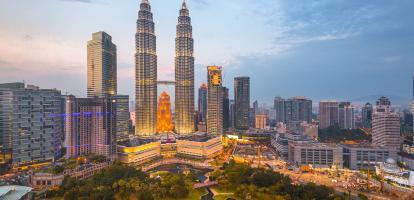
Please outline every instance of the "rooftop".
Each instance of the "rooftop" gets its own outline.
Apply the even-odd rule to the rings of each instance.
[[[32,191],[32,188],[23,186],[13,185],[9,185],[11,186],[0,186],[0,199],[3,200],[18,200],[25,196],[27,194]]]

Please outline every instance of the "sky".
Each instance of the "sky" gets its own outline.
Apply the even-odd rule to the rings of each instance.
[[[330,99],[346,100],[359,99],[374,95],[388,95],[409,101],[412,96],[412,76],[414,72],[414,1],[410,0],[211,0],[187,0],[192,21],[195,44],[195,67],[196,89],[206,78],[206,65],[222,65],[224,70],[224,86],[229,87],[232,96],[234,76],[251,76],[251,99],[270,105],[275,96],[289,97],[296,96],[306,96],[316,101]],[[104,31],[111,35],[118,51],[118,93],[134,96],[134,62],[136,22],[140,0],[0,0],[0,83],[22,81],[45,88],[57,88],[64,93],[73,94],[81,97],[86,96],[86,42],[91,39],[93,32]],[[174,50],[175,29],[181,0],[150,0],[154,16],[157,40],[158,68],[158,76],[160,80],[174,80]],[[172,90],[161,85],[159,90]]]

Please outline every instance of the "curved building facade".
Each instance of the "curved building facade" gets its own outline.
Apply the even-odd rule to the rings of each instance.
[[[175,53],[176,54],[175,61],[175,79],[176,83],[175,88],[175,126],[177,134],[190,134],[195,131],[194,106],[194,68],[193,45],[191,19],[189,16],[189,11],[185,1],[184,1],[180,10],[180,15],[178,19],[175,42],[176,46]]]
[[[136,76],[136,121],[135,134],[142,137],[148,137],[152,136],[156,133],[157,115],[157,65],[156,44],[155,27],[154,29],[153,15],[151,11],[151,7],[148,0],[142,0],[138,14],[136,40],[136,52],[135,56]]]

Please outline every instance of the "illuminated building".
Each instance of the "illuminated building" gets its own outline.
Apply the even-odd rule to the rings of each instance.
[[[193,45],[192,31],[191,20],[187,6],[185,1],[184,1],[180,10],[178,20],[175,43],[176,47],[175,68],[175,111],[174,116],[176,133],[182,135],[194,133],[195,129],[194,102],[194,68]]]
[[[222,89],[222,68],[219,66],[207,66],[208,75],[207,80],[208,80],[207,111],[207,132],[211,134],[219,134],[219,135],[223,133],[223,112]]]
[[[239,130],[245,130],[249,129],[249,125],[250,95],[250,78],[248,77],[236,77],[234,80],[234,89],[235,111],[235,128]]]
[[[154,28],[153,15],[151,11],[151,7],[148,0],[142,0],[140,5],[139,16],[137,22],[136,45],[135,63],[136,69],[136,113],[135,134],[142,137],[148,137],[152,136],[156,133],[157,103],[157,66],[156,43],[156,38]]]
[[[255,128],[258,129],[265,129],[266,127],[266,115],[264,114],[256,114],[255,119]]]
[[[333,126],[338,126],[339,124],[339,103],[336,101],[321,101],[319,104],[319,120],[320,124],[319,126],[321,129],[325,129],[330,127]]]
[[[158,104],[157,121],[157,133],[168,133],[173,131],[174,127],[173,122],[172,124],[172,119],[171,106],[170,97],[165,91],[160,95]]]
[[[206,121],[207,109],[207,92],[208,88],[206,84],[204,83],[203,83],[198,90],[198,111],[200,112],[202,117],[202,121],[204,122]]]
[[[49,162],[60,157],[60,150],[62,146],[61,140],[63,136],[62,133],[61,112],[61,92],[54,89],[39,89],[39,87],[28,85],[26,87],[24,83],[8,83],[4,84],[0,84],[0,152],[0,168],[4,170],[2,164],[12,164],[13,168],[18,168],[22,166],[34,165]]]
[[[183,139],[179,139],[176,141],[177,145],[177,155],[180,156],[199,159],[207,159],[212,158],[216,156],[221,153],[223,148],[221,138],[221,136],[217,136],[209,135],[206,133],[196,133],[190,137]]]
[[[127,164],[138,165],[143,164],[150,161],[161,157],[161,142],[159,141],[143,141],[143,140],[136,144],[132,143],[127,143],[119,145],[118,145],[117,149],[118,155],[118,160],[123,163]]]
[[[108,95],[117,95],[117,57],[116,53],[117,49],[115,44],[113,44],[111,36],[104,32],[97,32],[92,34],[92,40],[88,41],[87,46],[87,97],[104,97]]]
[[[66,156],[67,158],[93,154],[98,155],[103,155],[110,159],[114,159],[116,155],[116,100],[112,98],[76,98],[73,96],[67,96],[65,104],[65,140]]]
[[[389,148],[385,148],[380,146],[375,146],[368,144],[343,144],[343,149],[344,167],[354,170],[373,168],[377,165],[381,163],[386,162],[387,159],[392,158],[397,158],[397,150]]]

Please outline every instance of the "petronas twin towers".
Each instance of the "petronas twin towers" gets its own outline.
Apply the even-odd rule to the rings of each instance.
[[[157,120],[157,67],[156,40],[153,16],[150,5],[148,0],[142,0],[138,14],[136,40],[136,52],[135,56],[136,74],[136,122],[135,131],[136,135],[143,137],[150,137],[156,134]],[[176,133],[183,135],[193,133],[195,129],[194,122],[194,67],[193,44],[191,20],[185,0],[180,10],[180,14],[178,20],[175,44],[175,116],[174,114]]]

